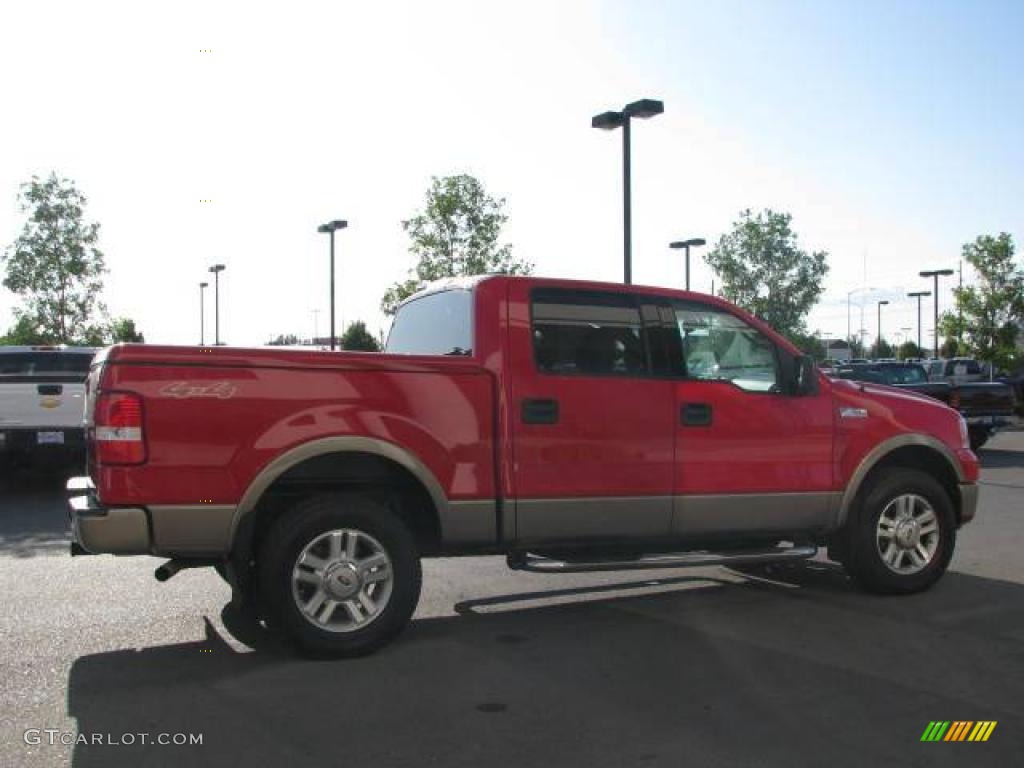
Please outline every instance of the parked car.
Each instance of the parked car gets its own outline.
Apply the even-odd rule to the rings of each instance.
[[[2,346],[0,350],[0,457],[9,465],[35,466],[82,459],[84,455],[84,425],[83,421],[85,382],[96,349],[84,347],[49,346]]]
[[[164,580],[182,568],[214,565],[230,581],[238,600],[311,654],[350,655],[371,651],[395,636],[414,612],[421,586],[421,557],[503,553],[513,569],[555,573],[803,559],[823,545],[867,591],[917,593],[937,581],[950,563],[958,528],[975,517],[979,469],[962,417],[938,402],[887,387],[826,378],[789,342],[753,317],[717,297],[667,289],[523,277],[495,276],[443,283],[413,296],[399,307],[383,355],[289,350],[118,345],[101,352],[90,374],[87,407],[88,475],[69,481],[75,552],[168,556],[156,575]]]
[[[997,430],[1014,423],[1017,403],[1011,386],[998,382],[976,382],[955,384],[947,380],[930,380],[924,366],[912,363],[875,363],[866,365],[840,367],[836,374],[840,378],[884,384],[911,390],[937,399],[960,412],[968,426],[972,449],[979,450]]]

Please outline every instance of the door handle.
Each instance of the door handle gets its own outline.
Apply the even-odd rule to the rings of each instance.
[[[704,403],[686,403],[681,406],[680,413],[680,418],[682,426],[710,426],[712,423],[712,408],[710,404]]]
[[[521,406],[521,419],[524,424],[556,424],[559,419],[559,404],[557,400],[551,399],[523,399]]]

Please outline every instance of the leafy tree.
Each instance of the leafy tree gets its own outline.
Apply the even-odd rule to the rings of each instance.
[[[796,334],[790,338],[796,346],[805,354],[816,360],[822,360],[827,356],[825,346],[821,340],[820,335],[816,334]]]
[[[352,351],[379,352],[381,348],[377,340],[367,329],[364,321],[353,321],[347,328],[341,338],[340,343],[342,349]]]
[[[797,238],[791,227],[792,215],[767,209],[754,215],[749,209],[741,212],[731,231],[721,237],[704,258],[722,281],[721,295],[744,308],[791,339],[805,332],[805,317],[822,293],[824,277],[828,274],[827,253],[823,251],[807,252],[798,247]]]
[[[31,316],[23,314],[18,316],[14,325],[4,336],[0,337],[0,345],[26,346],[52,344],[55,340],[43,332]]]
[[[969,350],[966,346],[959,342],[955,335],[949,335],[939,348],[939,355],[943,358],[950,358],[966,356],[970,354]]]
[[[955,340],[961,340],[957,350],[1003,369],[1009,369],[1017,355],[1016,342],[1024,316],[1024,272],[1014,259],[1015,249],[1012,237],[1004,232],[995,237],[984,235],[962,247],[963,258],[978,272],[977,285],[954,289],[957,311],[945,313],[940,323],[940,332]]]
[[[874,348],[874,354],[876,359],[881,358],[890,358],[895,356],[895,348],[888,342],[884,339],[877,339]]]
[[[921,358],[925,357],[922,351],[915,342],[909,340],[902,343],[898,349],[898,355],[899,359],[904,360],[910,358]]]
[[[267,344],[269,346],[292,346],[301,344],[299,337],[294,334],[289,334],[283,335],[279,334],[278,336],[270,340]]]
[[[862,340],[857,336],[852,336],[847,339],[847,342],[851,352],[851,358],[865,358],[865,349]]]
[[[393,314],[398,304],[431,281],[447,277],[476,275],[489,273],[528,274],[532,271],[532,264],[513,258],[510,245],[499,243],[502,228],[508,218],[504,212],[505,200],[489,197],[480,181],[469,175],[432,177],[424,209],[401,223],[410,238],[410,252],[419,260],[407,279],[393,285],[382,298],[381,309],[387,314]]]
[[[95,316],[104,312],[99,299],[105,267],[104,255],[97,247],[99,224],[85,220],[86,198],[71,181],[52,173],[45,180],[33,175],[31,182],[22,185],[19,197],[20,210],[28,216],[21,234],[3,255],[7,272],[3,283],[6,288],[23,297],[26,307],[23,312],[41,333],[59,343],[79,343],[86,340]]]
[[[134,320],[122,317],[123,318],[116,318],[109,323],[108,331],[110,343],[128,342],[141,343],[145,341],[143,334],[136,329]]]

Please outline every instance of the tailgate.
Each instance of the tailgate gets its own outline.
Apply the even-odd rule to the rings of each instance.
[[[0,382],[0,429],[33,428],[79,428],[83,427],[85,387],[84,382],[48,381],[44,377],[34,381]]]
[[[955,388],[959,399],[959,410],[965,416],[1004,415],[1012,415],[1014,411],[1015,397],[1011,388],[1004,384],[996,383],[973,383],[961,385]]]

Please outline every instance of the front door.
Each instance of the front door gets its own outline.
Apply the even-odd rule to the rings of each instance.
[[[644,308],[639,296],[558,288],[534,288],[512,282],[509,306],[523,315],[510,318],[509,343],[513,381],[509,412],[512,420],[517,531],[519,543],[568,543],[668,536],[671,527],[674,441],[672,380],[652,377],[647,326],[640,320]]]
[[[802,532],[827,526],[839,497],[833,484],[831,395],[827,390],[801,395],[786,393],[782,363],[790,353],[777,347],[770,338],[740,316],[717,304],[676,300],[672,306],[682,356],[679,379],[675,385],[676,424],[675,499],[672,532],[684,536]]]

